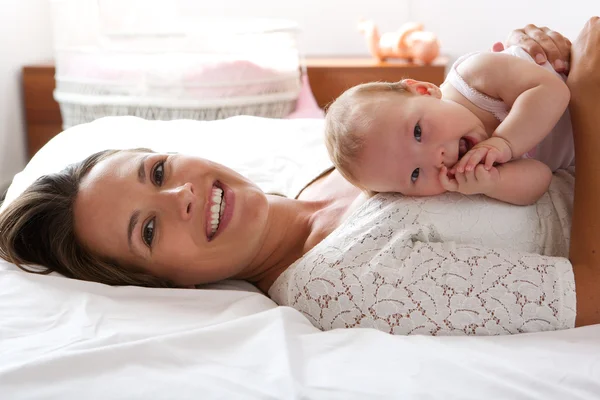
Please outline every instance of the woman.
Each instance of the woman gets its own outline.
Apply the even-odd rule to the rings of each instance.
[[[40,264],[70,277],[112,284],[132,284],[150,286],[188,286],[230,278],[249,280],[283,304],[293,305],[324,329],[342,326],[373,326],[396,333],[463,334],[494,334],[564,328],[600,322],[600,300],[588,301],[600,284],[600,264],[591,251],[594,241],[587,241],[589,248],[579,243],[577,253],[571,252],[573,269],[566,259],[536,256],[502,250],[493,251],[478,247],[435,242],[423,231],[382,211],[399,199],[382,196],[367,201],[335,171],[323,175],[307,186],[296,199],[265,195],[258,187],[232,170],[207,160],[135,150],[122,152],[106,152],[94,156],[63,174],[42,178],[6,209],[0,217],[0,256],[18,264]],[[343,260],[348,249],[343,247],[345,239],[359,239],[354,244],[368,243],[375,235],[379,240],[393,238],[401,245],[388,246],[382,251],[397,255],[403,248],[408,250],[393,271],[402,271],[426,251],[449,263],[451,268],[483,263],[491,275],[497,269],[510,272],[513,265],[520,264],[531,270],[542,268],[536,279],[547,280],[553,293],[532,300],[527,298],[531,283],[517,282],[506,293],[525,302],[522,308],[533,305],[547,314],[543,323],[522,322],[524,313],[507,311],[503,316],[500,307],[485,308],[486,298],[467,296],[474,290],[468,287],[460,294],[469,301],[477,300],[479,309],[458,322],[447,319],[450,314],[472,306],[465,301],[452,306],[447,316],[433,308],[425,309],[423,301],[413,298],[414,310],[399,311],[400,303],[379,300],[403,285],[401,281],[379,282],[382,274],[367,267],[383,267],[372,254],[377,248],[358,254],[351,260]],[[574,47],[573,78],[569,81],[575,96],[579,147],[596,145],[593,128],[597,113],[587,108],[589,95],[582,82],[587,68],[581,57],[596,63],[591,50],[600,40],[600,22],[591,19]],[[550,60],[566,59],[568,44],[560,35],[529,25],[525,30],[515,32],[508,41],[521,44],[533,54],[539,54],[542,43]],[[354,283],[343,280],[354,273],[349,265],[335,265],[336,259],[351,262],[358,268],[366,268]],[[364,231],[379,215],[394,223],[375,232]],[[600,195],[600,182],[594,183],[594,175],[584,175],[585,185]],[[334,271],[340,282],[332,282],[312,273],[320,269],[326,275]],[[576,212],[573,235],[579,237],[585,232]],[[584,154],[580,168],[594,168],[594,159]],[[589,198],[583,203],[578,199],[576,206],[587,212],[593,208]],[[577,285],[577,321],[574,312],[573,270]],[[320,296],[312,297],[312,284],[326,287]],[[360,293],[360,283],[376,288],[373,293]],[[376,309],[383,302],[394,305],[392,311]],[[460,262],[454,262],[456,249],[466,254]],[[456,287],[441,285],[439,290],[456,291]],[[305,276],[310,276],[312,282],[301,288]],[[532,268],[528,263],[527,257],[537,257]],[[328,292],[329,288],[337,285],[342,291]],[[415,310],[423,315],[420,321],[416,321]],[[496,266],[483,261],[493,257]],[[409,326],[394,321],[414,321]],[[587,280],[580,286],[579,274]],[[362,234],[357,238],[353,232],[355,228]]]

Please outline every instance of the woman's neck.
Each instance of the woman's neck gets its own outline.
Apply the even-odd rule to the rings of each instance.
[[[299,195],[297,200],[276,196],[268,196],[269,204],[268,229],[266,229],[262,240],[263,246],[253,261],[237,278],[247,280],[255,284],[266,293],[280,274],[337,228],[350,214],[366,200],[366,196],[358,189],[342,177],[337,170],[332,170],[310,183]]]
[[[278,196],[268,195],[269,201],[269,207],[268,226],[261,241],[263,245],[250,265],[236,278],[246,280],[253,283],[266,293],[272,284],[284,270],[307,251],[307,245],[314,233],[314,228],[317,215],[327,208],[329,202],[321,201],[301,201]]]

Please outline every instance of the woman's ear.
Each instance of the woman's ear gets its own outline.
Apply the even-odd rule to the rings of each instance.
[[[418,81],[413,79],[404,79],[402,82],[408,91],[413,94],[418,95],[424,95],[431,96],[436,98],[441,99],[442,95],[440,88],[434,84],[429,82]]]

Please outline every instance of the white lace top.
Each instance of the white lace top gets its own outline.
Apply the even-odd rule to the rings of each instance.
[[[370,199],[330,235],[287,269],[270,288],[269,295],[279,304],[296,308],[322,330],[355,327],[372,327],[395,334],[463,335],[467,334],[490,335],[573,328],[575,317],[575,287],[571,265],[566,258],[568,249],[573,181],[573,174],[560,170],[554,177],[549,190],[535,206],[521,207],[500,202],[481,196],[465,196],[455,193],[448,193],[438,197],[409,198],[396,194],[380,194]]]

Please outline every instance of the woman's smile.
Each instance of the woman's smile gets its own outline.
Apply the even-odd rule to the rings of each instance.
[[[205,214],[206,215],[205,226],[206,236],[209,242],[224,231],[232,217],[234,206],[234,193],[230,188],[219,181],[215,181],[212,186],[207,198]]]

